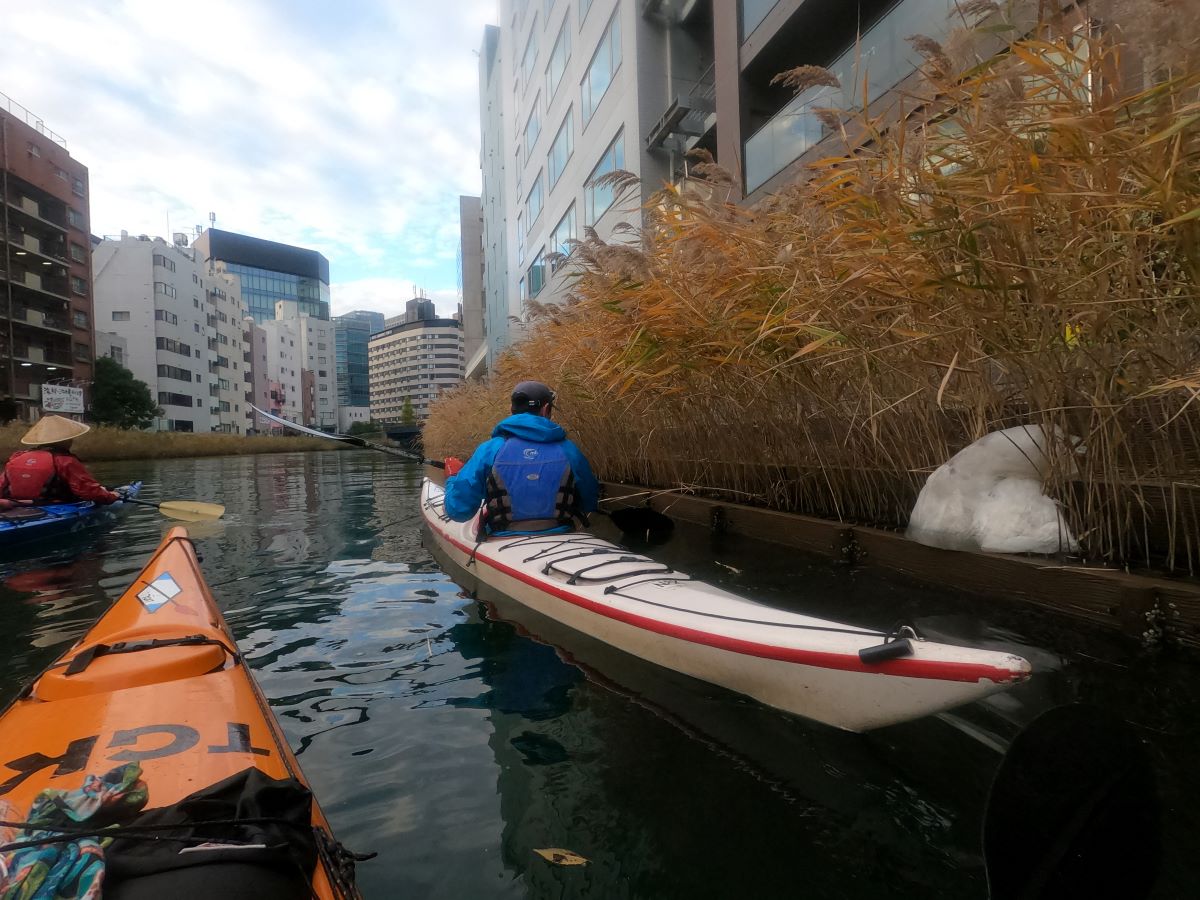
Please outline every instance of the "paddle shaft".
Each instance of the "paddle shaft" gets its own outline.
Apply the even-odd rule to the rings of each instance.
[[[160,504],[156,502],[141,500],[131,497],[126,496],[122,498],[122,502],[129,503],[137,505],[141,505],[158,509],[160,508]]]

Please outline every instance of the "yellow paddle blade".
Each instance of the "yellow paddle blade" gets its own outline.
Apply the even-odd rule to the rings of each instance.
[[[198,521],[219,518],[225,513],[225,507],[220,504],[197,501],[163,501],[158,506],[160,512],[169,517],[184,521]]]

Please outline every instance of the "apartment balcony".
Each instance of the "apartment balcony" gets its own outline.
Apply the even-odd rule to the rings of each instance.
[[[38,329],[52,331],[65,335],[72,335],[70,322],[64,317],[55,316],[36,309],[14,305],[11,318],[14,323],[18,323],[32,329]]]
[[[64,208],[60,219],[57,207],[60,203],[48,200],[43,203],[27,195],[15,192],[6,197],[7,206],[13,214],[9,219],[25,226],[32,224],[37,231],[49,234],[55,234],[65,237],[67,226]]]
[[[14,292],[19,298],[22,292],[69,302],[66,270],[59,264],[45,260],[39,268],[43,271],[37,271],[26,268],[28,256],[14,261],[14,268],[7,272],[0,267],[0,280],[8,280],[14,287]]]
[[[660,118],[649,131],[645,141],[647,150],[661,148],[681,153],[691,150],[716,124],[715,101],[715,68],[711,64],[696,81],[677,79],[677,92]]]
[[[34,257],[39,262],[49,261],[53,263],[68,263],[65,248],[65,241],[60,238],[40,238],[35,234],[17,229],[11,229],[8,239],[12,255],[18,262],[30,263],[29,259],[22,260],[21,257]]]
[[[18,338],[14,341],[12,357],[16,363],[21,367],[43,366],[50,370],[55,370],[59,368],[71,368],[73,364],[69,351],[28,342]]]
[[[800,92],[746,141],[744,150],[746,193],[750,194],[793,163],[828,136],[831,131],[816,112],[823,108],[851,111],[861,108],[864,96],[869,104],[880,98],[917,70],[922,58],[906,39],[908,35],[923,34],[941,41],[951,26],[955,0],[901,0],[858,37],[849,39],[840,55],[822,64],[836,76],[840,87],[819,86]]]

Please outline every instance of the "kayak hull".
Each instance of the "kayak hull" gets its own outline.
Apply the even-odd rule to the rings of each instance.
[[[232,636],[205,582],[186,530],[173,527],[134,584],[77,644],[46,670],[0,717],[0,801],[25,811],[43,789],[75,790],[90,776],[98,776],[122,764],[137,763],[148,790],[147,810],[165,807],[251,767],[274,779],[305,779],[267,702],[238,654]],[[337,889],[320,862],[311,876],[315,896],[332,898],[357,896]],[[311,827],[329,832],[328,824],[314,798]],[[122,645],[142,648],[116,653],[111,648]]]
[[[912,656],[864,664],[858,650],[884,643],[884,635],[834,622],[769,608],[703,583],[585,533],[553,537],[475,540],[475,523],[452,522],[443,515],[440,487],[427,480],[423,487],[422,506],[427,531],[439,556],[467,583],[481,583],[541,615],[644,660],[744,694],[770,706],[849,731],[864,731],[921,717],[968,703],[1027,679],[1029,662],[1011,654],[914,640]]]
[[[0,515],[0,551],[16,546],[25,546],[30,542],[74,533],[111,523],[115,518],[115,514],[128,508],[132,505],[118,501],[107,506],[99,505],[90,500],[77,503],[51,504],[31,507],[44,514],[37,518],[6,519]],[[116,489],[136,498],[141,488],[141,481]]]

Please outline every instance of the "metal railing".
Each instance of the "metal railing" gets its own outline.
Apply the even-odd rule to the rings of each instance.
[[[4,94],[0,92],[0,108],[4,109],[11,115],[21,120],[27,125],[33,128],[39,133],[66,149],[67,145],[65,139],[45,126],[44,121],[30,110]]]

